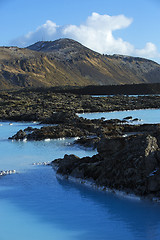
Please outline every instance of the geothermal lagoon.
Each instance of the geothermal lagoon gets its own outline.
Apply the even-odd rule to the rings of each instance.
[[[88,149],[73,144],[74,138],[66,139],[59,139],[47,141],[14,141],[8,140],[8,137],[16,133],[19,129],[23,129],[29,126],[34,127],[40,127],[37,123],[7,122],[0,122],[0,151],[1,155],[0,160],[1,170],[16,170],[16,174],[10,174],[0,177],[0,207],[1,217],[0,221],[1,231],[1,239],[6,240],[10,239],[25,240],[31,239],[38,240],[44,239],[49,240],[104,240],[108,239],[113,240],[158,240],[160,237],[160,204],[151,202],[147,200],[139,200],[136,198],[126,198],[122,196],[93,189],[86,186],[63,179],[57,178],[55,172],[50,166],[34,165],[38,163],[49,162],[57,158],[61,158],[66,154],[74,154],[80,157],[87,156],[91,156],[96,153],[96,150]],[[141,119],[143,123],[147,122],[152,123],[157,123],[160,118],[160,110],[139,110],[134,111],[107,113],[97,113],[97,118],[105,117],[106,119],[113,118],[123,118],[130,115],[137,118]],[[83,117],[90,118],[95,118],[95,114],[83,114]]]

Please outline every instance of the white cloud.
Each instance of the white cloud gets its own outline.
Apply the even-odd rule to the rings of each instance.
[[[135,50],[136,54],[143,57],[147,57],[150,56],[148,57],[153,58],[160,57],[160,52],[159,54],[156,46],[154,46],[156,45],[150,42],[148,42],[143,49],[139,49]]]
[[[88,17],[85,23],[79,26],[73,25],[59,26],[55,23],[49,20],[44,24],[36,29],[34,32],[30,32],[26,35],[13,41],[12,44],[17,45],[22,47],[27,46],[41,40],[54,40],[60,38],[71,38],[78,41],[89,48],[98,52],[106,54],[114,54],[114,53],[118,54],[131,55],[149,58],[156,58],[160,57],[160,55],[156,47],[152,42],[148,42],[143,49],[136,49],[133,45],[126,41],[121,38],[115,38],[113,34],[115,30],[120,30],[126,28],[130,26],[133,20],[123,15],[113,16],[105,15],[101,15],[95,12],[90,16]]]
[[[118,40],[114,38],[112,33],[113,31],[128,27],[131,24],[132,20],[122,15],[117,16],[101,15],[97,13],[93,13],[87,20],[85,24],[78,26],[72,25],[66,26],[63,30],[63,35],[77,40],[86,46],[98,52],[103,53],[111,54],[117,52],[121,53],[126,54],[132,46],[128,43],[119,38]]]
[[[26,34],[26,35],[12,41],[12,44],[16,45],[20,47],[25,47],[38,41],[47,40],[53,40],[58,28],[61,28],[53,22],[49,20],[47,20],[46,23],[41,26],[38,27],[34,32],[30,32]]]

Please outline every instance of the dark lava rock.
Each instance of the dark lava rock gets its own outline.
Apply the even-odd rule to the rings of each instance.
[[[51,139],[61,138],[68,137],[80,137],[90,135],[90,134],[87,130],[83,129],[70,125],[61,124],[56,126],[41,127],[40,129],[34,128],[31,132],[25,131],[20,130],[13,136],[8,139],[21,140],[22,140],[25,138],[28,140],[42,140],[50,138]]]
[[[33,129],[37,129],[32,127],[28,127],[23,130],[26,132],[33,132],[35,130]]]
[[[111,119],[104,121],[109,124],[118,124],[127,123],[127,121],[126,120],[114,119]]]
[[[97,146],[100,140],[100,138],[98,137],[82,137],[74,141],[75,144],[78,144],[82,146],[87,148],[91,148],[95,149]]]
[[[136,135],[125,138],[119,137],[109,138],[105,138],[100,141],[97,148],[98,153],[92,157],[79,158],[75,156],[71,155],[66,158],[66,154],[64,159],[59,159],[52,162],[53,167],[55,164],[57,168],[57,173],[67,176],[70,176],[83,179],[92,180],[95,184],[99,186],[103,186],[116,189],[134,193],[141,196],[152,196],[160,198],[159,189],[160,191],[160,150],[157,143],[157,139],[151,135],[143,134],[139,134],[141,135]]]
[[[52,119],[52,123],[57,123],[59,120],[59,124],[54,126],[49,126],[41,127],[40,129],[34,128],[28,128],[24,129],[23,134],[27,140],[42,140],[48,138],[55,139],[53,138],[74,137],[83,137],[90,136],[94,137],[99,138],[105,135],[115,135],[113,136],[121,135],[123,134],[119,126],[110,124],[108,124],[102,120],[96,119],[91,120],[80,117],[73,113],[64,113],[64,118],[63,116],[63,112],[56,114],[57,118]],[[88,141],[88,145],[92,145],[96,146],[96,144],[97,140],[93,139],[83,139],[85,140],[81,140],[81,144],[85,143],[86,141],[86,147]],[[8,139],[23,140],[22,136],[18,133]],[[58,118],[61,116],[63,118]]]
[[[51,124],[71,123],[78,120],[80,118],[73,112],[67,111],[64,111],[60,112],[56,112],[51,115],[51,117],[45,119],[42,123]]]
[[[68,119],[67,114],[71,116],[69,121],[75,119],[74,113],[91,112],[104,112],[125,110],[157,108],[160,108],[160,96],[147,96],[131,97],[122,95],[103,97],[96,97],[88,96],[89,92],[86,92],[87,95],[80,95],[80,89],[77,89],[77,94],[68,93],[64,91],[62,93],[58,93],[56,89],[48,88],[44,89],[41,88],[37,89],[24,89],[17,91],[4,91],[0,92],[0,119],[4,120],[21,121],[37,121],[41,122],[54,124],[61,123]],[[111,121],[116,124],[119,121]],[[93,90],[96,86],[92,86]],[[127,120],[124,119],[122,122]],[[101,86],[103,90],[104,87]]]
[[[15,135],[9,138],[10,139],[21,140],[25,139],[27,135],[25,131],[21,130],[19,130]]]
[[[132,116],[127,116],[129,117],[122,118],[125,120],[132,120]]]

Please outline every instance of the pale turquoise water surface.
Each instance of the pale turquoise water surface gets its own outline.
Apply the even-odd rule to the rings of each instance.
[[[133,119],[136,118],[140,119],[141,121],[134,122],[137,124],[152,123],[160,123],[160,109],[143,109],[141,110],[137,110],[119,111],[109,112],[95,113],[91,113],[77,114],[80,116],[84,118],[92,119],[96,118],[97,119],[103,117],[107,120],[110,119],[115,119],[117,118],[121,120],[126,117],[131,116],[132,116]]]
[[[66,153],[73,153],[79,156],[93,155],[96,151],[82,149],[72,145],[73,139],[67,139],[55,140],[48,142],[43,141],[37,142],[19,142],[7,140],[8,136],[12,135],[21,128],[31,125],[30,123],[14,123],[10,126],[8,122],[2,122],[0,128],[0,166],[1,170],[16,169],[20,174],[8,175],[0,178],[0,211],[1,215],[0,222],[0,240],[7,240],[11,239],[16,240],[95,240],[160,240],[160,205],[144,201],[140,201],[124,199],[109,193],[98,192],[81,185],[64,180],[58,180],[52,168],[48,166],[35,166],[31,164],[34,162],[50,161],[58,157],[62,157]]]

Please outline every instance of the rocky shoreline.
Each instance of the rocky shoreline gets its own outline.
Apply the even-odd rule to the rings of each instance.
[[[38,90],[32,90],[24,91],[26,90],[16,91],[4,91],[0,92],[0,120],[25,121],[37,121],[41,122],[52,117],[53,112],[68,112],[79,113],[100,112],[104,112],[126,110],[143,109],[156,108],[160,108],[160,96],[156,95],[144,96],[137,96],[139,97],[131,96],[117,95],[102,97],[94,97],[90,95],[84,95],[68,93],[56,93],[50,89],[46,89],[44,91]]]
[[[73,144],[78,144],[86,148],[89,147],[96,149],[98,153],[91,157],[80,158],[73,155],[65,155],[63,159],[58,159],[52,162],[51,164],[61,176],[68,178],[80,179],[82,183],[91,181],[93,185],[104,190],[110,189],[127,193],[133,193],[138,196],[142,197],[146,197],[153,200],[160,199],[160,140],[160,124],[145,124],[131,125],[128,123],[139,120],[127,115],[123,120],[115,119],[107,120],[102,118],[89,120],[78,116],[75,112],[86,112],[122,110],[149,108],[160,108],[160,96],[154,96],[133,97],[125,96],[97,97],[76,95],[72,94],[56,94],[46,91],[45,94],[29,91],[26,95],[21,90],[16,96],[15,93],[1,93],[0,100],[1,107],[0,112],[0,118],[19,121],[38,121],[46,125],[40,128],[35,128],[29,127],[23,130],[20,130],[14,135],[8,138],[12,140],[20,140],[24,141],[29,140],[40,140],[71,137],[78,137]]]
[[[58,174],[70,179],[76,179],[82,183],[86,183],[91,182],[93,186],[105,190],[109,189],[114,191],[123,192],[141,197],[159,201],[160,199],[160,124],[147,124],[131,125],[127,123],[131,119],[131,115],[122,120],[114,119],[110,120],[100,119],[95,119],[91,120],[78,117],[76,114],[65,112],[54,113],[52,118],[47,119],[48,123],[58,125],[43,127],[39,129],[33,128],[26,128],[28,129],[18,131],[14,136],[9,138],[13,140],[40,140],[65,137],[79,137],[73,144],[78,144],[86,148],[89,147],[97,149],[97,154],[91,157],[86,157],[80,158],[74,155],[65,155],[63,159],[57,159],[51,162],[51,164]]]
[[[41,123],[46,125],[40,128],[35,128],[29,127],[23,130],[20,130],[14,135],[8,138],[14,140],[42,140],[49,139],[77,137],[79,138],[74,143],[87,147],[91,147],[95,148],[100,140],[105,137],[113,138],[114,137],[123,137],[126,135],[133,135],[143,133],[147,134],[156,135],[159,142],[158,132],[159,133],[160,124],[139,124],[133,125],[129,124],[130,122],[139,121],[139,119],[133,119],[129,116],[121,120],[117,119],[112,119],[108,120],[104,119],[88,119],[80,117],[76,114],[72,112],[56,112],[58,113],[53,113],[51,117],[47,118]]]
[[[160,155],[160,151],[156,137],[146,134],[140,134],[138,135],[133,135],[126,138],[119,137],[109,138],[104,138],[100,140],[97,147],[98,153],[91,157],[86,157],[80,158],[74,155],[65,155],[63,159],[57,159],[51,162],[52,167],[57,170],[55,171],[62,176],[84,184],[90,183],[91,186],[95,187],[104,191],[116,191],[126,193],[127,195],[133,194],[141,198],[146,198],[152,200],[160,201]]]

